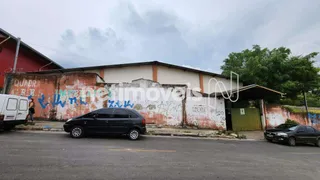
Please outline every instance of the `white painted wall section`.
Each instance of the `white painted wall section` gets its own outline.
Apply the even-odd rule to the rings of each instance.
[[[105,82],[112,83],[132,82],[132,80],[138,79],[142,78],[152,80],[152,66],[150,65],[145,65],[141,66],[134,66],[122,67],[110,68],[106,68],[104,71],[104,78]]]
[[[171,68],[163,66],[158,66],[158,82],[161,84],[186,84],[190,83],[190,87],[193,88],[198,88],[200,87],[199,78],[199,74],[194,72],[186,71],[174,68]]]
[[[227,90],[236,89],[237,87],[237,82],[235,81],[230,81],[230,79],[223,78],[219,77],[215,77],[207,75],[203,75],[203,80],[204,92],[206,93],[221,92]],[[224,85],[224,87],[221,86],[221,90],[217,85],[215,90],[215,88],[216,82],[219,81],[221,81]],[[239,87],[242,87],[243,85],[243,84],[239,82]],[[217,81],[214,80],[212,80],[210,81],[211,78],[215,78]],[[225,86],[225,90],[224,88]]]
[[[224,99],[212,98],[204,97],[199,101],[197,101],[187,98],[186,108],[187,118],[187,124],[191,126],[195,126],[201,128],[217,129],[224,130],[226,129],[226,125],[225,108]]]

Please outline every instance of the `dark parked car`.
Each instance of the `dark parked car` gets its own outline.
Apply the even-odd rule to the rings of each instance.
[[[294,146],[298,143],[308,143],[314,144],[319,147],[320,147],[320,131],[317,130],[310,126],[298,125],[283,124],[273,129],[269,129],[265,131],[264,135],[267,140],[271,142],[272,141],[274,141],[289,144],[290,146]]]
[[[142,115],[141,115],[136,111],[131,109],[117,108],[103,108],[98,110],[97,110],[81,116],[70,119],[64,124],[64,130],[69,133],[70,133],[71,137],[76,138],[80,138],[87,134],[93,133],[114,134],[123,134],[128,135],[129,139],[134,140],[139,139],[140,134],[146,134],[146,122]]]

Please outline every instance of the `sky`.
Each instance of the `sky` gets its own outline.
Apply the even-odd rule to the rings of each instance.
[[[1,28],[18,37],[23,41],[66,68],[148,61],[158,61],[200,69],[217,73],[221,72],[220,67],[229,53],[242,51],[257,44],[263,47],[274,48],[285,46],[291,49],[294,55],[301,55],[313,52],[320,52],[320,0],[314,0],[222,0],[99,0],[56,0],[52,1],[34,0],[12,0],[1,2],[0,10]]]

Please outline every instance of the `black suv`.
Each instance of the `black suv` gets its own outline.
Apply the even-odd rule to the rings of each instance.
[[[136,140],[140,138],[140,134],[146,134],[146,122],[142,115],[141,115],[136,111],[132,109],[118,108],[102,108],[81,116],[70,119],[64,124],[64,130],[69,133],[70,133],[71,137],[76,138],[80,138],[87,134],[94,133],[117,134],[124,134],[128,136],[132,140]]]

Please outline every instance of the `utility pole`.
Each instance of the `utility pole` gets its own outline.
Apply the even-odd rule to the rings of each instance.
[[[306,114],[307,120],[309,124],[310,126],[311,124],[309,117],[309,113],[308,108],[306,95],[305,91],[303,91],[304,99],[304,106],[305,104]]]
[[[18,57],[19,52],[20,44],[21,39],[18,37],[17,39],[17,43],[15,56],[13,69],[13,73],[17,72],[16,71],[16,68]]]

